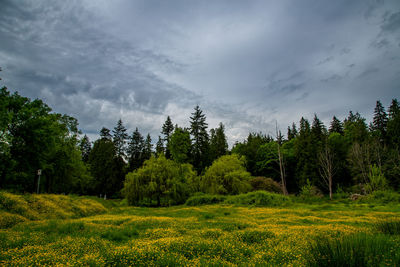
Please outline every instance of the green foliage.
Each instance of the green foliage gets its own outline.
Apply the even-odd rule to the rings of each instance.
[[[322,197],[322,193],[321,192],[316,186],[312,185],[309,179],[307,179],[307,183],[305,185],[301,187],[301,191],[300,192],[299,197],[304,200],[312,200],[316,198],[320,198]]]
[[[160,154],[157,158],[153,157],[145,162],[143,166],[133,172],[127,174],[124,186],[123,192],[130,205],[151,205],[164,206],[184,203],[190,194],[187,184],[188,180],[193,180],[194,172],[189,164],[185,164],[181,165],[171,160],[166,159],[164,155]]]
[[[206,122],[206,117],[203,113],[199,106],[196,106],[195,109],[190,118],[190,133],[192,136],[192,159],[191,161],[195,169],[200,173],[205,167],[209,165],[209,136],[207,131],[208,125]]]
[[[357,233],[359,234],[347,235],[338,239],[334,239],[323,237],[321,237],[311,244],[307,266],[357,266],[383,266],[385,265],[396,266],[400,264],[400,255],[397,242],[388,236],[384,235],[370,235],[363,233]]]
[[[378,191],[374,191],[361,200],[364,202],[370,203],[389,204],[396,204],[400,203],[400,195],[398,192],[386,190],[376,190]]]
[[[128,138],[127,130],[123,124],[121,119],[119,119],[116,126],[113,131],[113,141],[115,148],[116,156],[119,157],[123,157],[125,156],[126,146],[126,141]]]
[[[171,135],[169,145],[170,152],[173,160],[179,163],[187,163],[190,159],[191,144],[190,135],[189,131],[187,129],[183,129],[179,127],[175,127],[175,132]]]
[[[265,190],[266,191],[276,193],[282,193],[282,189],[279,183],[270,178],[262,177],[255,177],[250,180],[250,182],[253,191]]]
[[[388,186],[387,181],[383,174],[378,166],[374,165],[370,167],[370,171],[368,176],[369,180],[367,184],[365,186],[366,191],[369,193],[380,190],[386,190]]]
[[[259,230],[245,230],[243,231],[239,231],[236,233],[236,237],[242,242],[249,244],[252,244],[256,243],[261,244],[266,242],[267,240],[275,237],[275,235],[273,232],[266,230],[263,231]]]
[[[248,192],[251,188],[249,181],[251,177],[244,167],[245,159],[236,154],[230,155],[225,155],[214,161],[212,165],[208,168],[206,170],[204,177],[202,177],[202,186],[205,192],[212,194],[238,194]]]
[[[101,234],[101,237],[108,240],[117,242],[121,242],[126,241],[130,239],[139,235],[139,232],[134,227],[130,226],[131,227],[117,228],[113,228],[109,229]]]
[[[133,133],[132,132],[128,146],[127,152],[129,168],[130,171],[136,170],[138,168],[142,166],[145,159],[143,157],[143,151],[145,146],[143,137],[139,131],[137,127]]]
[[[196,194],[187,199],[185,205],[190,206],[195,206],[204,205],[215,204],[223,202],[226,198],[226,196],[220,195],[214,195],[199,193],[200,194]]]
[[[171,155],[169,146],[170,138],[174,130],[174,127],[172,122],[169,116],[168,116],[164,124],[163,124],[161,133],[164,135],[164,141],[166,142],[165,151],[166,158],[169,159]]]
[[[375,230],[384,234],[395,235],[400,235],[400,220],[398,219],[389,219],[387,220],[383,220],[379,221],[374,224],[374,228]]]
[[[228,150],[228,147],[227,138],[225,134],[225,129],[224,124],[220,123],[218,128],[209,130],[211,134],[210,143],[210,147],[211,161],[212,161],[222,156],[227,154]]]
[[[263,191],[256,191],[245,194],[242,194],[234,196],[230,196],[223,202],[229,204],[246,205],[262,206],[269,207],[282,206],[291,203],[291,199],[287,196],[281,194],[277,194]]]

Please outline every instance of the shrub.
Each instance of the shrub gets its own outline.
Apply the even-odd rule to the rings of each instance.
[[[202,205],[215,204],[223,202],[226,198],[225,196],[219,195],[202,194],[198,194],[191,197],[187,200],[185,204],[188,206],[195,206]]]
[[[272,179],[273,178],[259,177],[255,177],[250,180],[250,183],[252,187],[252,191],[264,190],[269,192],[278,193],[282,193],[282,190],[280,184]]]
[[[301,187],[301,190],[299,195],[301,199],[306,200],[312,200],[317,199],[322,197],[323,195],[320,189],[319,189],[315,186],[311,184],[311,183],[308,178],[307,180],[307,184]]]
[[[215,160],[211,166],[207,168],[204,176],[202,180],[202,186],[205,192],[212,194],[237,194],[244,193],[250,191],[251,187],[249,181],[251,177],[250,173],[246,171],[245,166],[245,159],[236,154],[231,155],[226,155],[219,158]]]
[[[370,169],[369,176],[368,174],[369,181],[365,186],[366,191],[369,193],[380,190],[385,190],[388,188],[388,184],[386,179],[383,174],[380,167],[373,165]]]
[[[262,191],[254,191],[256,192],[251,192],[246,194],[242,194],[235,196],[230,196],[226,199],[224,203],[231,204],[245,205],[266,206],[281,206],[291,202],[291,199],[287,196],[286,196],[279,194]]]
[[[400,194],[396,192],[387,190],[386,191],[380,190],[376,191],[375,191],[363,198],[362,201],[368,202],[371,203],[389,204],[390,203],[400,203]]]

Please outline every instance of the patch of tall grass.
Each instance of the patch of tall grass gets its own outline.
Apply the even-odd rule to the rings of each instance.
[[[291,199],[287,196],[280,194],[272,193],[264,191],[257,191],[244,194],[229,196],[223,203],[229,204],[257,206],[267,207],[271,207],[282,206],[291,203]]]
[[[380,221],[376,222],[374,226],[375,230],[376,230],[381,233],[391,235],[400,235],[400,221],[399,219],[395,220],[396,219],[389,219],[391,220]]]
[[[356,267],[363,266],[400,266],[400,245],[398,241],[387,235],[372,235],[364,233],[358,233],[350,235],[346,235],[336,239],[320,237],[313,242],[310,246],[307,266],[317,266],[321,267],[326,266],[352,266]]]

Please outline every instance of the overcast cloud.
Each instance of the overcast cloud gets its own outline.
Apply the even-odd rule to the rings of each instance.
[[[136,126],[144,135],[148,132],[156,139],[167,116],[181,126],[188,126],[189,117],[195,105],[199,105],[205,113],[210,127],[216,127],[220,121],[225,124],[230,144],[245,138],[250,130],[273,134],[276,119],[284,133],[288,125],[304,116],[311,120],[315,112],[327,125],[334,114],[343,120],[350,110],[358,111],[370,121],[376,100],[380,100],[387,108],[392,98],[400,98],[400,1],[350,1],[346,0],[330,1],[313,0],[297,1],[171,1],[131,1],[125,0],[103,1],[22,1],[0,0],[0,60],[2,83],[11,90],[32,98],[41,98],[56,112],[68,114],[77,118],[83,132],[94,138],[103,126],[112,129],[120,117],[131,133]]]

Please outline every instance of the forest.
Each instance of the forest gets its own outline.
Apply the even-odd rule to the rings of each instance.
[[[373,121],[368,124],[361,114],[350,111],[343,121],[334,116],[329,126],[325,126],[315,113],[313,120],[301,117],[299,122],[287,127],[286,136],[276,127],[276,135],[249,132],[247,139],[236,143],[229,150],[223,122],[216,129],[208,129],[205,113],[197,105],[188,121],[190,127],[180,127],[168,116],[161,127],[157,142],[137,128],[130,134],[120,118],[113,129],[102,128],[99,132],[100,139],[92,141],[80,132],[77,119],[70,116],[56,113],[40,99],[33,100],[10,91],[4,86],[0,92],[0,139],[0,188],[15,192],[35,192],[65,194],[92,195],[110,198],[125,197],[131,205],[162,206],[184,203],[191,196],[201,193],[216,195],[234,195],[260,190],[292,195],[309,194],[316,197],[326,195],[331,198],[334,193],[350,193],[363,195],[380,190],[398,190],[400,186],[400,106],[395,98],[386,109],[378,99],[373,114]],[[37,172],[40,168],[42,172],[40,182]]]

